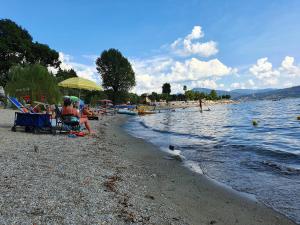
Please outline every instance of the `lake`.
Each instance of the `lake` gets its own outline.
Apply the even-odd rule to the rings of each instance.
[[[286,215],[300,224],[300,121],[296,120],[300,113],[300,99],[286,99],[278,101],[257,101],[234,104],[209,106],[210,111],[205,111],[209,107],[204,105],[204,110],[201,114],[198,108],[177,109],[174,111],[166,110],[156,114],[144,116],[131,117],[125,125],[125,129],[133,136],[144,139],[158,146],[164,151],[174,154],[179,154],[185,158],[184,162],[188,167],[217,181],[225,184],[239,191],[254,194],[258,200]],[[176,146],[174,151],[169,150],[169,145]],[[253,126],[253,121],[257,121],[257,126]]]

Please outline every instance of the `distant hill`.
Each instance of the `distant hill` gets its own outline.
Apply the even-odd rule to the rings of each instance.
[[[232,99],[236,99],[241,97],[242,96],[250,95],[260,93],[268,92],[276,90],[277,89],[273,89],[269,88],[270,89],[235,89],[231,91],[220,90],[216,90],[217,94],[220,95],[230,95]],[[208,94],[210,93],[212,89],[206,88],[195,88],[191,90],[198,92],[202,92]]]
[[[254,93],[247,95],[245,95],[238,97],[238,100],[267,100],[265,99],[273,100],[277,100],[283,98],[293,98],[300,97],[300,86],[293,86],[295,87],[281,89],[271,90],[266,92]]]
[[[197,92],[201,92],[207,94],[209,94],[210,93],[212,89],[206,88],[193,88],[192,91]],[[220,95],[227,95],[231,93],[229,91],[221,90],[216,90],[217,94]]]

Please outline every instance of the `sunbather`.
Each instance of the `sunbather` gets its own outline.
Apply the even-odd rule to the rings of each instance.
[[[64,105],[62,109],[62,115],[73,115],[73,116],[78,118],[79,119],[79,123],[81,124],[85,123],[84,124],[90,134],[92,134],[96,132],[92,131],[88,120],[87,118],[82,118],[76,108],[73,108],[73,106],[71,100],[69,98],[65,98],[64,101]]]
[[[90,109],[88,105],[85,105],[83,108],[83,112],[82,110],[83,115],[85,115],[89,117],[98,116],[94,113],[96,112],[94,112]]]

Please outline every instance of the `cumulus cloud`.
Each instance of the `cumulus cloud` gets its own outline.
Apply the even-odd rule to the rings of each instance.
[[[149,60],[131,60],[131,62],[135,71],[136,75],[137,86],[135,90],[139,93],[149,92],[149,90],[159,92],[161,91],[161,87],[163,83],[167,82],[171,83],[173,93],[182,92],[182,88],[183,84],[187,84],[189,88],[198,87],[217,88],[216,80],[222,77],[230,74],[235,72],[235,70],[225,65],[217,59],[213,59],[208,61],[203,61],[196,58],[187,59],[183,62],[177,61],[171,58],[163,58],[160,57]]]
[[[298,66],[294,65],[294,57],[288,56],[286,56],[282,62],[281,65],[280,70],[281,72],[286,74],[292,77],[295,77],[300,76],[300,66]]]
[[[198,39],[204,37],[204,32],[203,34],[201,26],[194,26],[193,30],[192,31],[189,35],[186,36],[186,39],[189,40]]]
[[[94,64],[90,65],[83,64],[75,62],[73,57],[70,55],[66,54],[62,52],[59,52],[59,60],[61,61],[60,68],[64,70],[67,70],[74,69],[79,77],[80,77],[95,81],[95,82],[100,83],[100,78],[98,73],[97,75],[97,71],[96,68]],[[55,74],[56,74],[58,70],[50,67],[48,70]]]
[[[275,69],[274,71],[272,64],[272,63],[269,62],[267,57],[263,58],[258,59],[256,64],[251,67],[250,67],[249,71],[258,79],[262,81],[265,85],[276,85],[278,82],[278,78],[280,74],[280,72],[279,71]]]
[[[281,63],[280,67],[274,68],[273,67],[272,63],[268,61],[268,58],[264,58],[258,59],[256,64],[250,67],[249,71],[253,75],[259,80],[262,82],[259,86],[270,87],[270,86],[277,87],[283,87],[292,86],[291,82],[286,82],[286,78],[287,79],[293,78],[295,82],[294,84],[299,83],[300,73],[300,65],[296,65],[294,57],[288,56],[286,56]]]
[[[204,37],[204,34],[202,30],[201,26],[194,26],[194,27],[191,33],[189,34],[184,38],[179,38],[172,43],[171,46],[171,51],[180,56],[184,56],[197,55],[203,57],[209,57],[218,53],[217,43],[213,41],[203,42],[196,41]]]

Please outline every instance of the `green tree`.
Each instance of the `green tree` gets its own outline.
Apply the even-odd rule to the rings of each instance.
[[[45,66],[52,66],[58,68],[60,64],[59,58],[59,54],[54,50],[50,49],[47,45],[41,44],[37,42],[33,42],[31,36],[28,31],[24,29],[18,25],[14,22],[8,19],[2,19],[0,22],[0,86],[5,86],[9,79],[8,73],[11,67],[15,65],[22,64],[22,65],[39,63]]]
[[[38,64],[32,65],[27,65],[23,67],[19,65],[12,67],[9,73],[10,79],[5,88],[8,94],[12,96],[21,97],[25,95],[29,95],[32,101],[41,101],[41,97],[44,96],[46,101],[51,104],[59,102],[61,95],[54,76],[48,72],[47,68]]]
[[[102,52],[101,56],[96,60],[97,69],[101,76],[103,81],[102,86],[106,89],[112,89],[113,93],[113,101],[116,102],[121,99],[119,98],[122,93],[127,93],[131,88],[135,86],[135,74],[130,63],[127,58],[124,57],[119,50],[114,49],[110,49]]]
[[[99,100],[107,99],[107,94],[103,91],[86,91],[86,93],[84,93],[83,97],[82,97],[85,103],[88,104],[92,105],[93,106],[97,105]]]
[[[222,95],[221,98],[224,99],[230,99],[232,97],[229,95]]]
[[[186,92],[187,90],[187,86],[185,84],[183,87],[183,91]]]
[[[191,90],[189,90],[185,92],[185,95],[187,100],[194,100],[195,98],[195,92]]]
[[[218,100],[218,96],[216,91],[215,90],[211,90],[210,94],[209,95],[210,99],[213,100]]]
[[[164,83],[162,87],[162,93],[165,94],[170,95],[171,91],[171,85],[168,83]]]
[[[133,93],[129,93],[128,96],[128,100],[129,100],[131,104],[139,104],[141,100],[140,96],[136,95],[138,94]]]
[[[75,70],[74,69],[66,70],[62,70],[60,67],[59,69],[56,75],[55,74],[57,82],[60,82],[69,78],[76,77],[77,77],[77,74]]]
[[[148,96],[151,101],[159,101],[159,94],[155,92],[152,92],[151,95]]]

